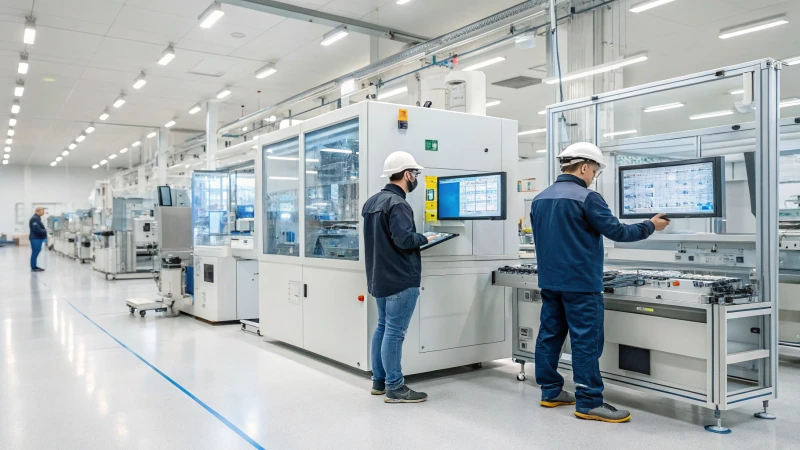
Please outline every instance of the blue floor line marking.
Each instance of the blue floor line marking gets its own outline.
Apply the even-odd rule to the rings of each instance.
[[[255,448],[261,450],[265,450],[265,448],[259,444],[242,430],[186,389],[122,342],[90,318],[75,306],[68,300],[61,298],[72,308],[90,322],[125,349],[185,394],[201,406],[225,425],[249,443]]]

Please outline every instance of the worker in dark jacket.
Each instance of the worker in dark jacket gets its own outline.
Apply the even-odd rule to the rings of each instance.
[[[535,350],[535,366],[536,380],[542,389],[541,405],[547,407],[577,404],[575,415],[580,418],[614,423],[630,421],[630,413],[613,407],[603,402],[603,384],[599,367],[604,341],[603,268],[604,259],[603,236],[615,242],[633,242],[646,239],[655,232],[665,229],[669,223],[662,213],[645,222],[630,225],[622,224],[612,213],[601,195],[587,188],[605,167],[599,147],[589,143],[575,143],[563,151],[559,157],[562,172],[554,184],[535,197],[532,205],[531,218],[538,265],[538,279],[542,297],[541,323]],[[557,370],[561,351],[568,332],[572,351],[573,377],[577,390],[575,395],[563,390],[564,380]]]
[[[29,221],[29,227],[30,233],[29,237],[32,250],[30,265],[32,272],[40,272],[45,270],[38,267],[37,262],[38,256],[41,251],[42,245],[46,242],[47,236],[47,232],[41,218],[44,214],[44,207],[37,207],[34,214]]]
[[[385,395],[385,403],[418,403],[427,400],[427,394],[411,390],[405,384],[401,367],[402,345],[419,296],[421,279],[421,262],[420,247],[428,242],[428,238],[416,232],[412,207],[406,202],[406,195],[417,187],[419,174],[423,167],[419,166],[411,155],[405,152],[394,152],[385,159],[383,177],[391,181],[381,191],[368,199],[363,207],[366,273],[369,293],[376,299],[378,308],[378,324],[372,339],[371,358],[373,377],[372,395]]]

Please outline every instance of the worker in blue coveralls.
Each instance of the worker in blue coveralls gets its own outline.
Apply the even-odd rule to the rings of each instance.
[[[542,388],[541,406],[552,407],[577,404],[575,416],[584,419],[615,423],[630,421],[630,412],[617,409],[603,401],[603,386],[599,365],[604,343],[603,269],[604,263],[603,236],[615,242],[634,242],[646,239],[656,231],[663,231],[670,223],[661,213],[646,221],[635,224],[622,224],[612,213],[601,195],[588,188],[605,167],[600,149],[592,143],[581,142],[568,146],[558,157],[562,173],[551,186],[535,197],[530,211],[538,265],[538,281],[542,297],[541,323],[535,350],[535,367],[536,381]],[[575,394],[563,390],[564,379],[557,371],[561,351],[568,333],[571,341],[573,377],[576,388]]]

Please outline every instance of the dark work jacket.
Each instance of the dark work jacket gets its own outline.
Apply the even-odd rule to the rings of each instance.
[[[631,225],[623,224],[614,216],[600,194],[587,188],[583,180],[573,175],[561,174],[554,184],[535,197],[532,204],[531,217],[538,267],[539,288],[557,291],[592,293],[603,293],[603,269],[604,259],[603,236],[615,242],[634,242],[646,239],[656,230],[654,224],[649,221]]]
[[[47,232],[45,227],[42,222],[41,217],[35,214],[31,218],[29,222],[30,235],[29,238],[31,240],[47,240]]]
[[[412,207],[407,203],[405,191],[393,184],[387,184],[384,189],[367,200],[363,208],[366,273],[369,293],[376,298],[381,298],[391,296],[409,288],[420,287],[421,277],[421,257],[419,248],[428,242],[425,236],[416,232]]]

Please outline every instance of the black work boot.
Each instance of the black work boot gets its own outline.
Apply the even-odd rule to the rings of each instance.
[[[386,391],[386,396],[384,400],[385,403],[420,403],[426,401],[428,397],[426,393],[418,392],[413,391],[405,385],[404,385],[398,389]]]

